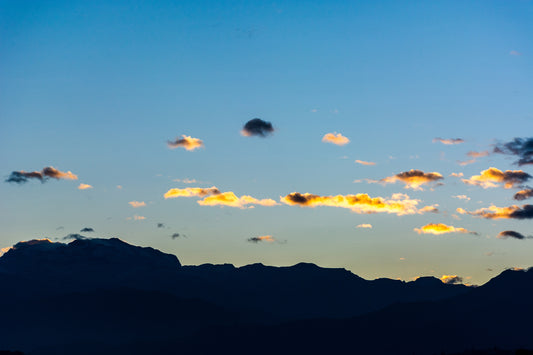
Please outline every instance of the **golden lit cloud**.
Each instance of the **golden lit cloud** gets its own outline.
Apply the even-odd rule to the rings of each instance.
[[[80,190],[90,189],[94,187],[88,184],[80,183],[80,185],[78,187],[79,191]]]
[[[436,223],[431,223],[426,225],[419,228],[413,228],[419,234],[430,234],[439,235],[449,233],[461,233],[478,234],[475,232],[473,232],[466,229],[447,225],[442,223],[434,224]]]
[[[461,179],[466,184],[480,186],[484,188],[490,188],[499,187],[498,183],[503,183],[505,189],[511,188],[524,183],[528,181],[532,176],[521,170],[510,170],[502,171],[494,167],[490,167],[490,168],[481,172],[481,175],[475,175],[468,179]]]
[[[271,199],[257,199],[249,195],[245,195],[238,197],[232,192],[222,192],[214,186],[210,188],[186,188],[182,189],[174,188],[169,190],[164,196],[164,199],[180,197],[202,197],[204,198],[196,203],[205,206],[216,206],[214,205],[242,208],[253,208],[253,205],[270,206],[278,205],[278,203]]]
[[[370,166],[376,165],[376,163],[374,162],[368,162],[360,160],[355,160],[355,163],[363,165]]]
[[[11,247],[7,247],[3,248],[0,248],[0,256],[1,256],[6,253],[11,249],[13,248]]]
[[[465,200],[469,201],[470,199],[471,198],[465,195],[456,195],[451,197],[458,199]]]
[[[326,133],[322,139],[322,142],[335,144],[340,146],[348,144],[351,141],[346,137],[342,136],[342,134],[338,133],[334,132],[336,133]]]
[[[374,227],[370,224],[360,224],[355,227],[357,228],[366,228],[371,229]]]
[[[269,235],[265,235],[265,236],[252,237],[247,239],[248,241],[253,243],[266,242],[274,242],[275,240],[276,239],[272,237],[274,236]]]
[[[521,190],[516,193],[513,198],[516,200],[522,200],[527,199],[533,197],[533,189],[529,188],[528,188]]]
[[[459,173],[451,173],[450,176],[457,177],[462,177],[465,175],[461,172]]]
[[[463,278],[458,276],[459,275],[443,275],[440,279],[443,283],[448,284],[459,284],[463,282]]]
[[[167,143],[169,147],[169,148],[174,149],[180,147],[184,148],[188,151],[192,151],[196,149],[200,148],[204,146],[203,141],[197,138],[194,138],[190,136],[182,135],[182,139],[176,138],[176,140],[174,141],[168,141]]]
[[[452,145],[464,143],[464,140],[460,138],[442,139],[444,138],[434,138],[433,140],[434,144],[435,142],[439,142],[446,145]]]
[[[262,199],[260,200],[247,195],[244,195],[238,198],[234,193],[230,191],[231,192],[225,192],[205,197],[203,200],[198,201],[198,204],[205,206],[213,206],[217,205],[222,206],[226,206],[240,208],[244,208],[248,205],[275,206],[279,204],[277,202],[271,199]],[[251,208],[254,206],[250,206],[247,208]]]
[[[208,195],[216,195],[222,193],[214,186],[210,188],[187,188],[181,189],[177,188],[173,188],[168,191],[163,195],[165,199],[171,198],[184,197],[204,197]]]
[[[63,172],[53,167],[46,167],[39,171],[28,172],[22,171],[13,171],[8,177],[5,181],[9,183],[13,183],[22,184],[26,183],[30,179],[37,179],[42,182],[46,182],[49,178],[53,178],[58,180],[61,179],[77,180],[78,176],[69,171]]]
[[[130,204],[133,208],[137,208],[146,206],[146,203],[142,201],[131,201],[127,203]]]
[[[423,185],[438,181],[443,179],[442,175],[436,172],[426,173],[420,170],[412,169],[410,171],[402,172],[398,174],[382,179],[378,181],[370,181],[373,182],[377,182],[385,184],[392,183],[399,181],[405,184],[405,189],[422,190],[421,185]]]
[[[514,205],[507,207],[498,207],[493,205],[487,208],[482,208],[475,211],[467,211],[459,207],[456,211],[461,214],[466,214],[488,219],[533,219],[533,205],[524,205],[521,207]]]
[[[417,207],[420,200],[414,199],[410,199],[408,195],[402,194],[393,194],[390,199],[385,199],[381,197],[372,198],[367,194],[346,195],[326,196],[321,196],[308,193],[302,194],[298,192],[294,192],[284,197],[280,198],[281,202],[292,206],[309,207],[324,206],[344,208],[349,209],[358,214],[385,213],[390,213],[398,215],[404,215],[422,213]]]

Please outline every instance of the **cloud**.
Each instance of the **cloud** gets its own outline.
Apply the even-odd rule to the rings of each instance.
[[[522,240],[528,238],[533,238],[533,237],[527,237],[515,231],[508,230],[500,232],[497,236],[497,238],[501,239],[505,239],[510,238]]]
[[[533,137],[528,138],[514,138],[514,140],[503,144],[499,144],[494,147],[494,153],[497,153],[517,156],[519,159],[514,163],[519,166],[533,164]]]
[[[389,213],[400,215],[404,215],[422,213],[417,207],[420,200],[410,199],[408,195],[402,194],[393,194],[390,199],[385,199],[381,197],[372,198],[367,194],[348,195],[326,196],[321,196],[308,193],[302,194],[298,192],[294,192],[280,198],[281,202],[292,206],[309,207],[313,208],[317,206],[324,206],[344,208],[349,209],[358,214]]]
[[[90,189],[94,187],[93,186],[88,184],[80,183],[80,185],[78,187],[79,191],[80,190]]]
[[[355,160],[355,163],[367,166],[372,166],[377,164],[374,162],[368,162],[360,160]]]
[[[271,199],[260,199],[260,200],[248,195],[244,195],[238,198],[233,192],[229,191],[230,192],[224,192],[220,194],[208,196],[197,202],[203,206],[213,206],[217,205],[222,206],[226,206],[240,208],[247,208],[244,206],[251,205],[272,206],[279,205],[277,202]],[[250,209],[254,206],[249,206]]]
[[[466,155],[470,157],[472,159],[465,161],[458,161],[459,165],[463,166],[474,163],[476,162],[478,158],[484,157],[489,155],[489,152],[487,151],[477,152],[473,151],[469,151]]]
[[[116,189],[121,189],[124,187],[120,185],[115,186],[118,188]]]
[[[342,136],[342,134],[338,133],[334,132],[336,133],[328,133],[323,136],[322,141],[322,142],[335,144],[340,146],[348,144],[351,141],[346,137]]]
[[[3,248],[0,248],[0,257],[4,254],[8,252],[8,251],[12,249],[12,247],[7,247]]]
[[[420,170],[411,169],[410,171],[402,172],[392,176],[385,178],[378,181],[369,181],[372,182],[376,182],[385,184],[392,183],[399,181],[404,183],[406,189],[423,190],[420,186],[426,184],[438,181],[443,179],[442,175],[436,172],[426,173]]]
[[[466,214],[488,219],[533,219],[533,205],[524,205],[521,207],[514,205],[507,207],[498,207],[493,205],[487,208],[482,208],[475,211],[467,211],[459,207],[456,211],[461,214]]]
[[[516,56],[520,56],[523,54],[515,50],[511,50],[509,53],[509,55]]]
[[[174,179],[173,181],[177,182],[181,182],[186,184],[197,183],[198,181],[194,179],[190,179],[187,178],[183,179]]]
[[[181,189],[177,188],[173,188],[168,191],[163,195],[165,199],[171,198],[184,197],[202,197],[210,195],[216,195],[222,193],[214,186],[210,188],[187,188]]]
[[[183,238],[187,238],[187,236],[183,234],[177,233],[178,232],[174,233],[171,236],[172,239],[180,238],[183,237]]]
[[[240,133],[244,136],[255,136],[266,137],[274,132],[274,129],[271,123],[258,118],[254,118],[245,123]]]
[[[462,177],[465,175],[461,172],[459,173],[451,173],[450,176],[457,177]]]
[[[132,220],[132,219],[136,221],[145,220],[146,218],[147,217],[136,215],[132,216],[134,217],[129,217],[125,218],[128,220]]]
[[[165,224],[163,223],[158,223],[156,224],[157,228],[165,228]]]
[[[357,228],[366,228],[371,229],[374,227],[370,224],[360,224],[355,227]]]
[[[459,275],[443,275],[440,279],[443,283],[448,284],[460,284],[463,282],[463,278],[458,276]]]
[[[446,145],[452,145],[464,143],[464,140],[460,138],[455,138],[445,139],[437,137],[433,139],[433,143],[438,142],[439,142]]]
[[[169,148],[174,149],[180,147],[184,148],[188,151],[192,151],[199,148],[204,147],[204,145],[203,141],[197,138],[194,138],[190,136],[182,135],[181,139],[177,138],[173,141],[168,141],[167,144]]]
[[[247,239],[248,242],[257,243],[265,241],[266,242],[273,242],[276,240],[270,235],[266,235],[264,236],[252,237]]]
[[[60,239],[64,240],[68,240],[72,239],[77,240],[82,240],[91,239],[76,233],[72,233],[74,234],[70,234]]]
[[[137,208],[146,206],[146,203],[143,201],[131,201],[127,203],[130,204],[133,208]]]
[[[203,206],[216,206],[214,205],[242,208],[246,208],[247,205],[251,205],[274,206],[279,204],[271,199],[257,199],[248,195],[244,195],[240,197],[237,197],[234,192],[222,192],[214,186],[210,188],[189,188],[181,189],[175,188],[171,189],[165,193],[164,198],[189,197],[203,197],[203,199],[196,202]],[[253,206],[248,206],[248,208],[253,208]]]
[[[528,181],[532,176],[525,172],[521,170],[510,170],[502,171],[496,168],[492,167],[488,169],[481,172],[481,175],[475,175],[468,179],[461,179],[466,184],[480,186],[484,188],[488,188],[499,187],[498,183],[503,183],[505,189],[516,187],[516,185],[520,185]]]
[[[60,171],[52,167],[44,167],[40,172],[36,171],[31,172],[19,171],[13,171],[5,181],[5,182],[21,184],[26,183],[30,179],[37,179],[42,182],[46,182],[49,178],[60,179],[64,179],[77,180],[78,178],[76,175],[69,171],[65,172]]]
[[[533,189],[529,188],[526,188],[516,193],[513,198],[516,200],[524,200],[533,197]]]
[[[465,195],[456,195],[451,197],[455,198],[460,199],[462,200],[466,200],[469,201],[471,198]]]
[[[419,228],[413,228],[419,234],[431,234],[438,235],[450,233],[464,233],[473,234],[477,235],[478,233],[470,231],[464,228],[460,228],[452,226],[447,225],[442,223],[434,224],[436,223],[431,223],[426,225]]]
[[[86,227],[82,229],[81,228],[80,232],[94,232],[94,229],[89,227]]]

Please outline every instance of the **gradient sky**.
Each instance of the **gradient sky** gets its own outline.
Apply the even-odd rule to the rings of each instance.
[[[512,196],[522,188],[533,185],[532,180],[507,188],[462,182],[492,167],[533,174],[532,164],[517,166],[518,156],[492,153],[495,146],[533,136],[533,1],[527,1],[220,1],[49,1],[0,1],[0,170],[4,181],[15,171],[39,171],[50,166],[76,175],[78,180],[50,178],[45,184],[33,179],[24,184],[0,183],[0,248],[33,238],[60,238],[88,227],[95,229],[88,237],[118,237],[134,245],[151,246],[177,255],[183,264],[215,263],[289,265],[304,261],[327,267],[343,267],[365,278],[387,277],[408,280],[421,275],[460,275],[466,283],[480,284],[507,268],[533,266],[533,240],[496,237],[506,229],[533,236],[532,219],[489,219],[456,211],[474,212],[483,208],[531,205],[533,200],[515,201]],[[438,207],[438,213],[367,213],[328,206],[302,207],[281,202],[283,197],[295,192],[326,196],[367,194],[372,198],[408,200],[415,200],[417,212],[425,206]],[[222,191],[276,201],[276,206],[233,207],[200,205],[205,197],[163,198],[170,189],[215,187]],[[443,177],[411,189],[394,175],[415,169]],[[272,123],[275,132],[265,137],[241,135],[244,124],[255,117]],[[204,146],[193,150],[167,146],[184,135],[202,140]],[[429,223],[454,226],[455,232],[438,235],[419,233]],[[340,134],[350,141],[342,146],[322,141],[326,133]],[[434,138],[463,140],[457,144],[444,144]],[[490,153],[473,159],[467,152]],[[81,183],[93,188],[79,189]]]

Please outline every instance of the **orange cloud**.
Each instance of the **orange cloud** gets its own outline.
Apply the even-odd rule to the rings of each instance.
[[[376,165],[376,163],[374,162],[368,162],[360,160],[355,160],[355,164],[356,163],[363,165],[370,166]]]
[[[321,196],[308,193],[302,194],[298,192],[297,191],[280,198],[281,202],[292,206],[296,205],[302,207],[307,207],[326,206],[344,208],[349,209],[358,214],[367,214],[384,212],[399,215],[422,213],[417,207],[420,200],[410,199],[406,194],[393,194],[390,199],[385,199],[380,197],[372,198],[367,194],[327,196]]]
[[[504,184],[504,188],[508,189],[524,183],[528,181],[532,176],[525,172],[521,170],[510,170],[502,171],[494,167],[490,167],[490,168],[481,172],[481,175],[475,175],[468,179],[461,179],[466,184],[480,186],[484,188],[489,188],[498,187],[500,182]]]
[[[1,256],[7,252],[11,249],[13,248],[11,247],[7,247],[3,248],[0,248],[0,256]]]
[[[216,195],[222,193],[214,186],[210,188],[187,188],[181,189],[177,188],[173,188],[167,191],[164,195],[165,199],[171,198],[184,197],[192,197],[194,196],[199,197],[203,197],[209,195]]]
[[[426,225],[419,228],[413,228],[419,234],[430,234],[439,235],[449,233],[461,233],[478,234],[468,230],[464,228],[459,228],[441,223],[435,224],[436,223],[431,223]]]
[[[457,177],[462,177],[465,175],[461,172],[459,173],[451,173],[450,176]]]
[[[360,224],[355,227],[357,228],[366,228],[371,229],[374,227],[370,224]]]
[[[82,190],[89,189],[93,188],[94,187],[88,184],[80,183],[80,186],[79,184],[78,189]]]
[[[326,143],[330,143],[341,146],[347,144],[351,141],[346,137],[342,136],[342,134],[338,133],[334,132],[336,133],[328,133],[323,136],[322,141]]]
[[[238,197],[232,192],[222,192],[214,186],[210,188],[186,188],[182,189],[174,188],[169,190],[164,196],[164,199],[180,197],[202,197],[204,198],[196,203],[205,206],[213,206],[217,205],[241,208],[246,208],[245,206],[250,205],[273,206],[278,204],[277,202],[271,199],[257,199],[249,195],[245,195]],[[248,206],[248,208],[253,208],[253,206]]]
[[[146,206],[146,203],[142,201],[131,201],[127,203],[130,204],[133,208],[137,208]]]
[[[493,205],[487,208],[482,208],[475,211],[467,211],[459,207],[456,211],[461,214],[466,214],[484,218],[489,219],[529,219],[533,218],[533,205],[524,205],[521,207],[514,205],[507,207],[498,207]]]
[[[266,235],[264,236],[252,237],[247,240],[250,242],[257,243],[265,241],[268,242],[273,242],[276,240],[270,235]]]
[[[128,217],[125,219],[129,220],[133,219],[134,220],[145,220],[146,218],[147,217],[136,215],[132,216],[134,217]]]
[[[216,205],[233,207],[240,208],[247,208],[244,206],[249,205],[274,206],[279,204],[277,202],[271,199],[262,199],[260,200],[247,195],[244,195],[238,198],[234,193],[230,191],[231,192],[225,192],[205,197],[203,200],[198,201],[198,204],[205,206],[214,206]],[[253,206],[248,207],[252,208]]]
[[[458,276],[459,275],[443,275],[440,279],[443,283],[448,284],[459,284],[463,282],[463,278]]]
[[[434,138],[433,140],[434,144],[435,142],[439,142],[446,145],[453,145],[457,144],[464,143],[464,140],[460,138],[442,139],[444,138]]]
[[[474,163],[478,160],[476,159],[479,158],[484,157],[489,155],[489,152],[487,151],[477,152],[473,151],[469,151],[467,154],[467,156],[471,157],[471,159],[466,161],[458,161],[459,165],[463,166]]]
[[[527,199],[533,197],[533,189],[529,188],[528,188],[521,190],[516,193],[513,198],[516,200],[522,200]]]
[[[64,179],[77,180],[78,176],[69,171],[67,172],[63,172],[58,170],[53,167],[46,167],[39,171],[28,172],[22,171],[13,171],[5,181],[11,183],[24,184],[30,179],[37,179],[42,182],[46,182],[49,178],[60,179]]]
[[[398,174],[382,179],[376,182],[385,184],[390,183],[394,183],[398,181],[402,182],[406,185],[405,188],[407,189],[420,190],[424,190],[419,186],[427,184],[438,181],[443,179],[442,175],[436,172],[426,173],[420,170],[411,169],[410,171],[402,172]]]
[[[188,151],[192,151],[199,148],[204,146],[203,141],[197,138],[194,138],[190,136],[182,135],[182,139],[176,138],[176,140],[174,141],[168,141],[167,143],[169,147],[169,148],[174,149],[180,147],[182,147]]]

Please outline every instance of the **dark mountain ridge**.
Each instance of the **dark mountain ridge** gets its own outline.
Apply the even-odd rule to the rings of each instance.
[[[18,243],[0,258],[0,299],[6,307],[0,325],[0,348],[20,349],[37,354],[69,352],[76,348],[94,349],[94,344],[101,344],[102,349],[115,349],[113,353],[136,353],[132,349],[160,348],[163,354],[178,346],[185,354],[187,349],[204,349],[207,354],[217,350],[209,345],[216,344],[229,352],[239,352],[234,343],[252,346],[251,341],[264,331],[278,339],[262,349],[279,352],[278,345],[299,346],[294,342],[307,341],[307,353],[330,347],[338,352],[351,346],[349,339],[358,334],[361,349],[368,351],[373,341],[380,343],[377,335],[387,331],[392,344],[414,330],[422,334],[438,324],[451,328],[451,322],[458,322],[458,327],[447,330],[451,333],[477,319],[486,321],[476,325],[484,330],[490,322],[484,313],[492,314],[501,322],[508,322],[518,316],[507,312],[530,313],[531,307],[522,296],[518,302],[512,296],[532,294],[533,272],[508,270],[479,288],[445,284],[433,277],[424,277],[411,282],[386,279],[366,280],[344,269],[329,269],[306,263],[285,267],[276,267],[253,264],[237,268],[230,264],[218,265],[182,266],[176,256],[163,253],[155,249],[132,246],[116,238],[75,240],[67,244],[41,240]],[[422,341],[417,349],[427,349],[431,344]],[[499,331],[509,339],[514,339],[508,331]],[[392,350],[382,346],[380,354]],[[450,350],[465,350],[459,346]],[[205,341],[206,333],[212,341]],[[519,341],[521,332],[515,332]]]

